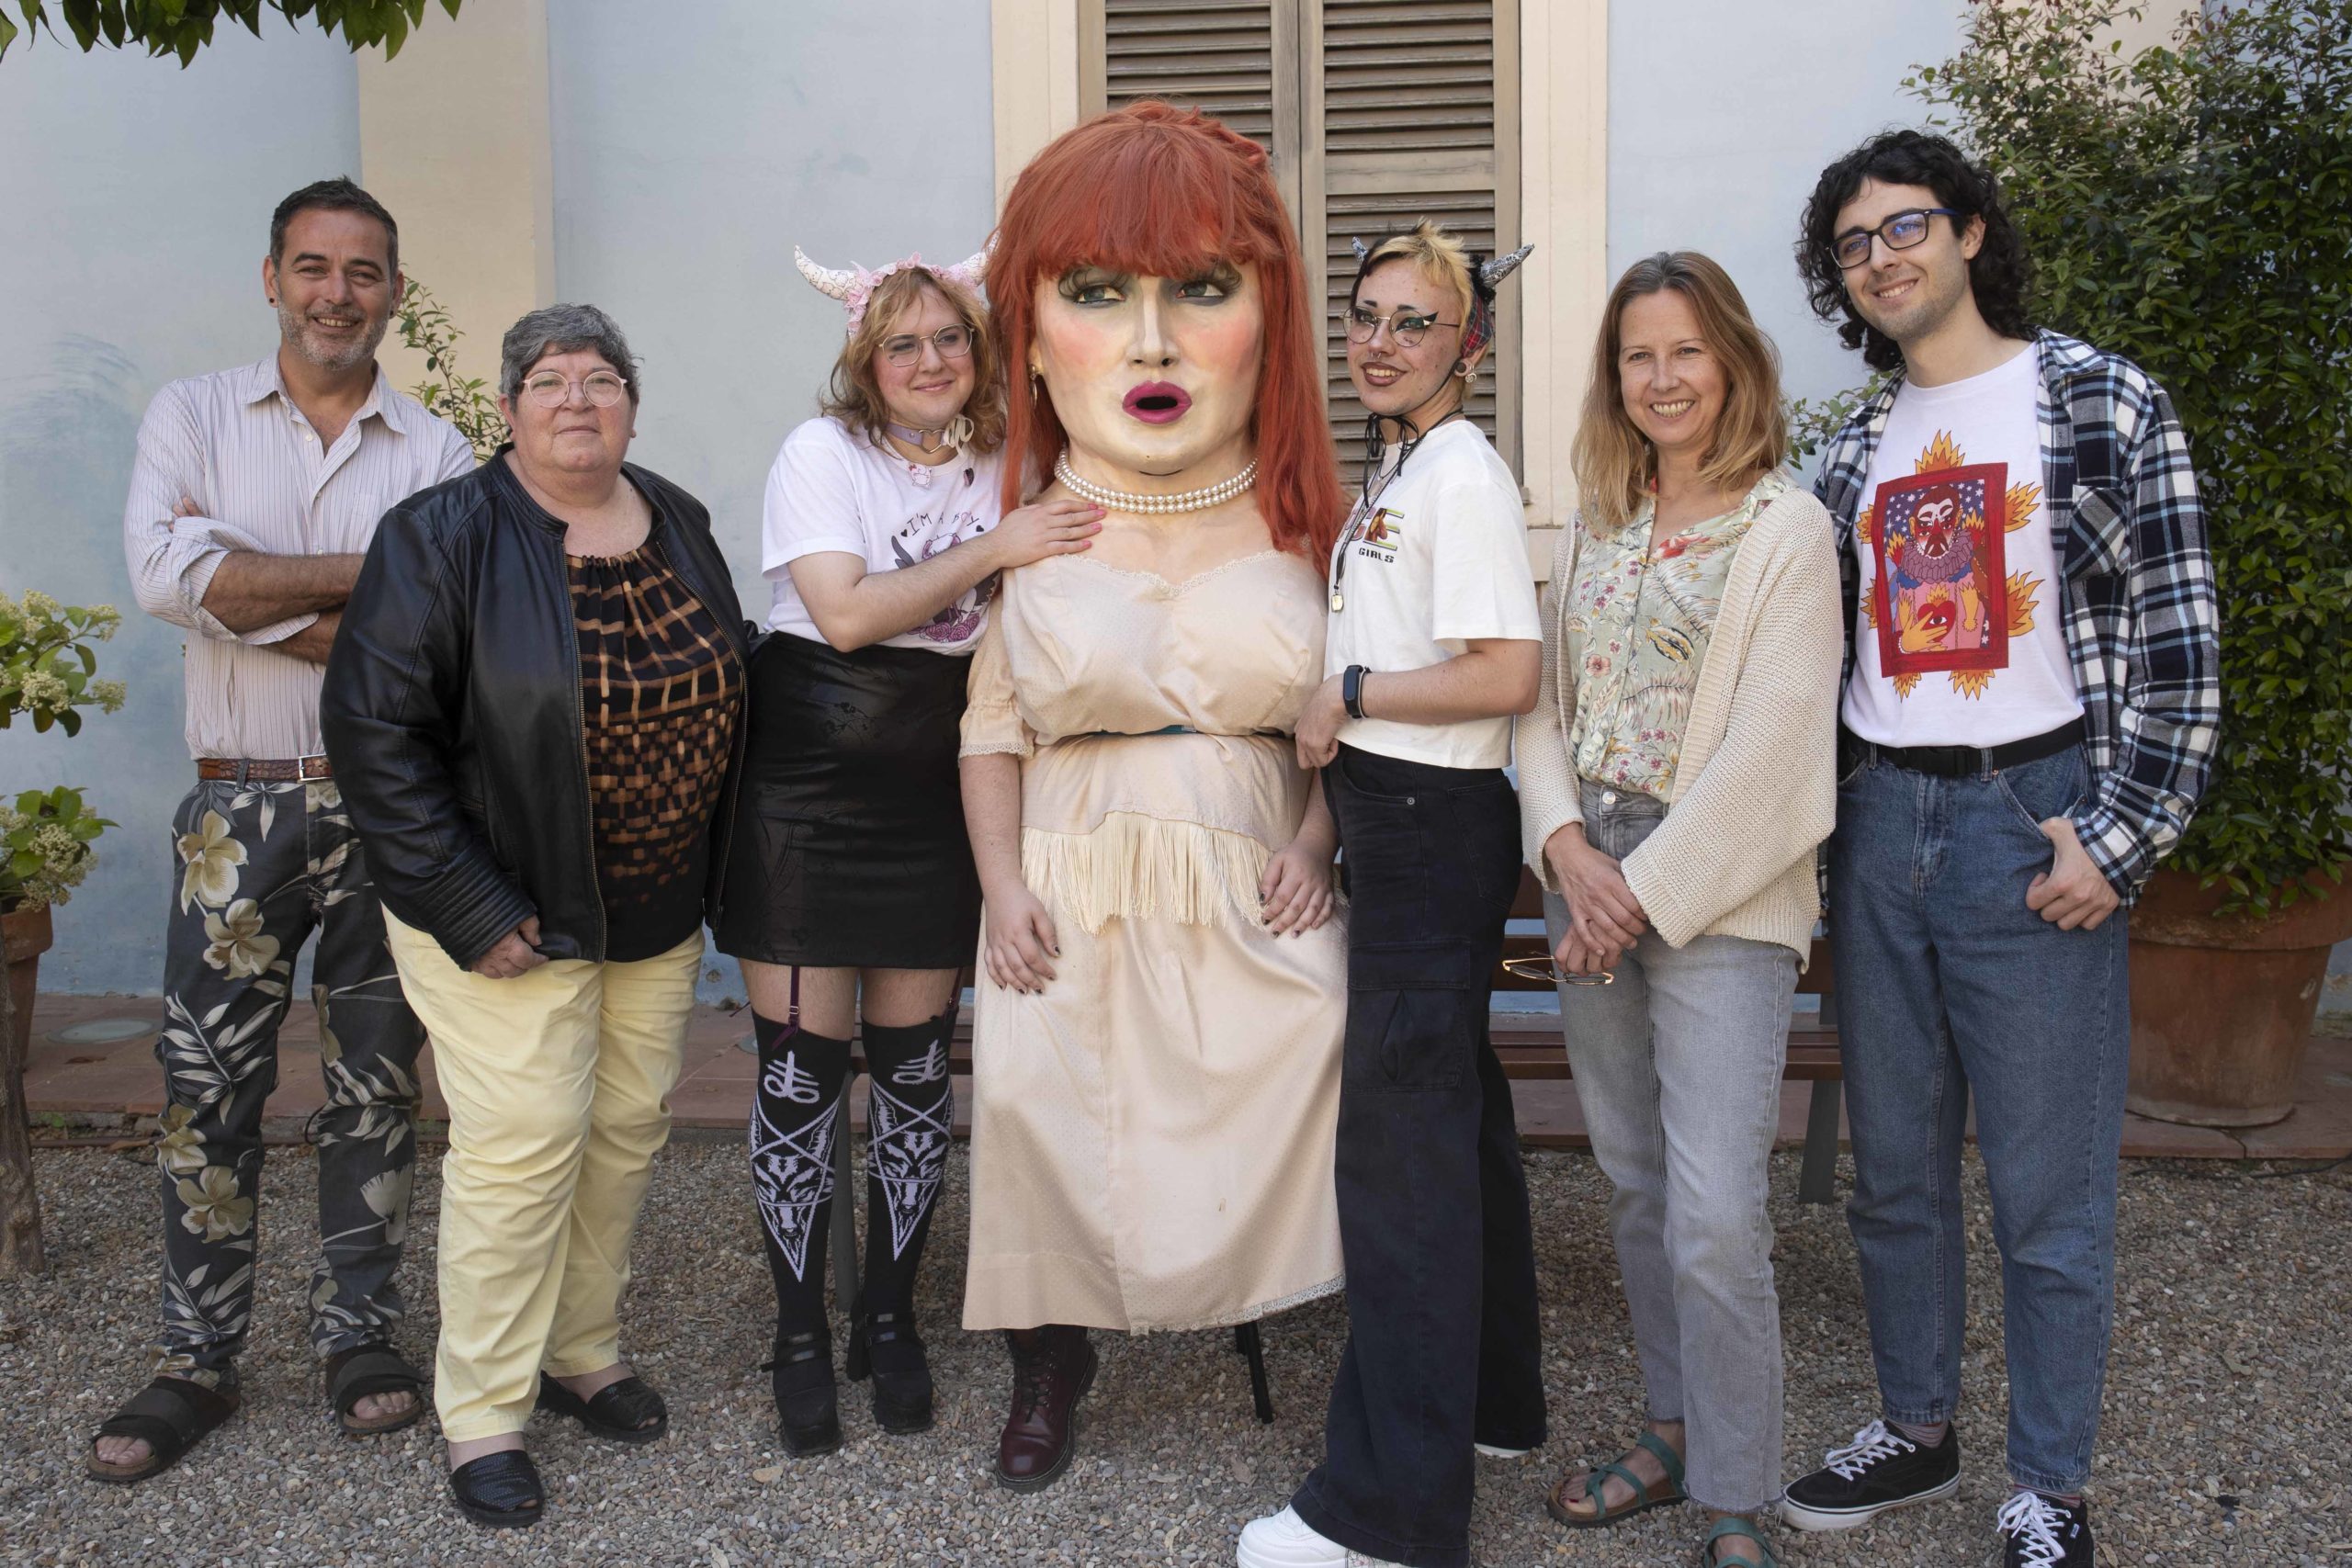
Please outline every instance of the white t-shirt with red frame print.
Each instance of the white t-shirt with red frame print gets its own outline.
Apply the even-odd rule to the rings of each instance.
[[[2083,715],[2061,624],[2063,583],[2044,497],[2037,410],[2037,355],[2022,344],[2007,363],[1966,379],[1933,387],[1904,385],[1890,410],[1854,536],[1860,573],[1854,666],[1843,696],[1840,717],[1854,734],[1880,745],[1994,747],[2054,730]]]

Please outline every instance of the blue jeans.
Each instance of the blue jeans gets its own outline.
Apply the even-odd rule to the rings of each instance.
[[[2094,931],[2062,931],[2026,907],[2027,887],[2052,861],[2040,821],[2073,811],[2091,782],[2079,747],[2019,766],[1952,779],[1907,771],[1871,756],[1840,783],[1830,858],[1830,920],[1857,1182],[1848,1218],[1858,1247],[1884,1416],[1914,1425],[1949,1421],[1959,1403],[1965,1316],[1961,1155],[1972,1093],[2001,1256],[2009,1393],[2008,1474],[2019,1486],[2072,1494],[2086,1482],[2098,1420],[2112,1314],[2117,1179],[2128,1056],[2126,921],[2120,910]]]
[[[1758,1513],[1780,1495],[1783,1408],[1781,1322],[1772,1265],[1768,1168],[1777,1130],[1797,956],[1789,947],[1727,935],[1700,934],[1678,950],[1648,930],[1617,964],[1612,985],[1558,987],[1564,1038],[1593,1153],[1613,1186],[1608,1212],[1652,1420],[1686,1423],[1687,1493],[1702,1506],[1736,1513]],[[1585,835],[1593,847],[1622,861],[1665,820],[1665,806],[1650,795],[1582,782]],[[1546,924],[1555,948],[1569,925],[1568,905],[1547,894]]]

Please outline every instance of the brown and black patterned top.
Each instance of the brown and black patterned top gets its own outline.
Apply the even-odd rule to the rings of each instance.
[[[580,656],[586,757],[598,874],[607,928],[605,958],[624,962],[651,957],[676,946],[698,928],[708,858],[710,819],[718,805],[744,689],[743,670],[715,617],[675,573],[661,549],[659,520],[651,536],[636,549],[616,557],[567,556]]]

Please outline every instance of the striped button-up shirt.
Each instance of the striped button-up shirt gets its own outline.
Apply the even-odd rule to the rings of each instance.
[[[401,499],[473,468],[473,452],[457,429],[391,387],[379,367],[370,397],[328,448],[283,388],[275,351],[257,364],[173,382],[157,393],[141,424],[124,520],[125,548],[135,599],[141,610],[191,632],[185,657],[186,739],[192,757],[283,759],[323,754],[318,711],[322,669],[272,647],[317,620],[306,614],[239,633],[204,609],[202,600],[214,573],[232,549],[281,556],[365,553],[383,513]],[[192,499],[199,515],[175,517],[175,502]]]
[[[2167,394],[2138,366],[2046,330],[2036,336],[2037,406],[2046,502],[2065,581],[2062,625],[2085,715],[2092,795],[2073,820],[2084,849],[2128,903],[2161,861],[2178,842],[2204,789],[2221,726],[2217,595],[2201,502],[2186,437]],[[1830,443],[1815,490],[1835,520],[1843,577],[1847,675],[1852,672],[1859,570],[1855,526],[1885,422],[1904,382],[1898,375],[1850,417]]]

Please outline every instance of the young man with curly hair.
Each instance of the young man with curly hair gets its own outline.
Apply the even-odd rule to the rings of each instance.
[[[1956,1492],[1965,1285],[1960,1156],[1972,1097],[2003,1264],[2012,1493],[1997,1521],[2005,1563],[2037,1568],[2091,1563],[2087,1481],[2111,1325],[2117,1172],[2129,1048],[2125,907],[2181,835],[2202,790],[2219,727],[2217,609],[2197,484],[2180,424],[2165,391],[2134,364],[2029,321],[2026,254],[1994,177],[1943,138],[1897,130],[1872,139],[1824,171],[1805,211],[1798,255],[1815,310],[1890,379],[1836,434],[1816,488],[1838,526],[1846,633],[1837,829],[1828,847],[1828,903],[1856,1171],[1849,1217],[1863,1277],[1883,1413],[1784,1494],[1783,1516],[1800,1529],[1850,1529],[1889,1508]]]

